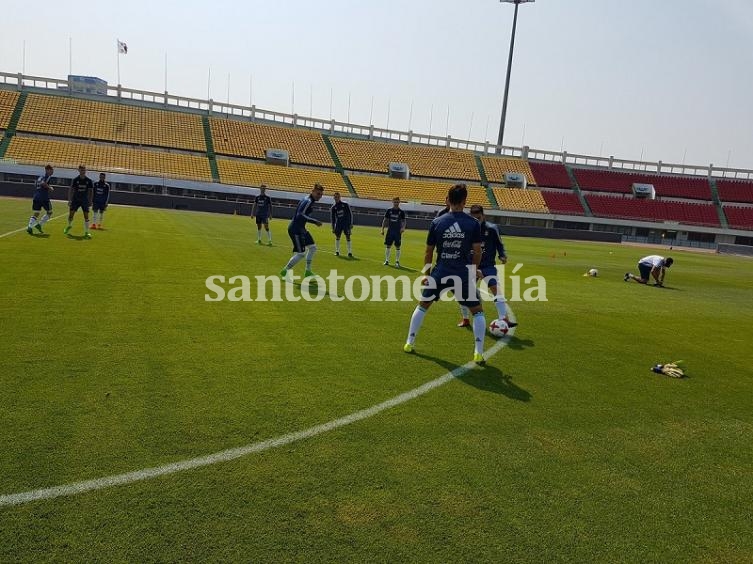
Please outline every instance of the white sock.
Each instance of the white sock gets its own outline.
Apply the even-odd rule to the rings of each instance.
[[[346,241],[347,250],[348,254],[352,254],[352,249],[351,242],[348,238]]]
[[[310,245],[308,248],[306,256],[306,270],[310,272],[314,254],[316,253],[317,247],[316,245]]]
[[[257,232],[257,241],[261,241],[261,229],[258,229]]]
[[[341,240],[337,239],[335,241],[335,252],[338,253],[340,252],[340,241]]]
[[[389,262],[390,256],[390,251],[391,251],[390,247],[385,247],[385,262]]]
[[[267,233],[268,241],[271,242],[272,242],[272,237],[271,230],[267,230],[266,233]]]
[[[466,306],[460,305],[460,309],[461,315],[463,319],[468,320],[470,317],[470,311]]]
[[[483,311],[473,314],[473,328],[475,353],[479,354],[483,354],[484,336],[485,338],[486,324]]]
[[[35,216],[31,216],[29,221],[28,226],[30,228],[34,226],[37,221],[37,219]]]
[[[48,220],[49,222],[50,217],[49,214],[46,214],[41,218],[40,223],[41,225],[45,225]]]
[[[291,269],[299,262],[305,257],[305,253],[295,253],[290,259],[286,265],[285,268],[287,270]]]
[[[413,313],[410,321],[409,332],[406,343],[413,345],[423,322],[427,310],[420,305],[416,307]]]
[[[400,262],[401,250],[400,248],[397,248],[396,251],[396,262]]]
[[[90,221],[86,220],[84,220],[85,232],[87,232],[89,231]]]
[[[97,225],[101,227],[103,223],[103,217],[104,213],[103,211],[99,213],[99,220],[97,223]]]
[[[504,297],[499,295],[495,296],[494,300],[498,315],[498,318],[503,319],[507,319],[507,314],[506,301]]]

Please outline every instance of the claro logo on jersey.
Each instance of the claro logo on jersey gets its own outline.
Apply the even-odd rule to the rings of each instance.
[[[446,230],[443,234],[443,239],[464,239],[466,234],[462,231],[458,223],[456,222]]]

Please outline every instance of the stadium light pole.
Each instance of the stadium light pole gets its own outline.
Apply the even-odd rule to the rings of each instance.
[[[511,3],[515,5],[509,52],[508,62],[505,85],[501,118],[497,144],[496,153],[501,155],[503,142],[507,110],[509,89],[514,48],[516,30],[519,4],[524,3],[535,2],[535,0],[500,0],[501,3]]]

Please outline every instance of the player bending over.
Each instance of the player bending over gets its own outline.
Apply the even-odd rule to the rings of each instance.
[[[301,200],[288,227],[288,233],[293,244],[293,255],[279,274],[281,278],[285,279],[288,271],[305,257],[306,263],[304,278],[316,276],[311,269],[313,258],[317,248],[314,239],[306,227],[306,223],[313,223],[319,227],[323,223],[310,215],[313,204],[321,199],[324,189],[320,184],[315,184],[309,195]]]
[[[666,273],[666,269],[671,267],[674,261],[671,257],[664,258],[658,255],[651,255],[640,259],[638,266],[640,277],[628,272],[624,275],[624,281],[633,280],[641,284],[647,284],[653,276],[655,286],[663,286],[664,279]]]
[[[473,360],[480,365],[484,364],[483,347],[486,327],[484,315],[475,281],[482,277],[479,267],[482,255],[481,248],[482,236],[479,222],[463,212],[467,197],[467,188],[463,183],[451,187],[448,193],[449,212],[433,220],[429,229],[425,252],[424,283],[427,287],[422,290],[422,297],[411,317],[408,335],[404,351],[410,353],[414,352],[414,343],[425,316],[432,303],[438,299],[443,291],[452,288],[459,303],[469,308],[473,316],[474,353]],[[437,254],[436,264],[431,267],[435,249]]]

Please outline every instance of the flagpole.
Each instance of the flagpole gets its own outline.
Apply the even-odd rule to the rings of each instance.
[[[72,75],[72,38],[73,37],[69,36],[69,75]]]
[[[121,86],[120,73],[120,44],[119,39],[116,39],[116,43],[117,63],[117,82],[119,88]]]
[[[164,59],[164,89],[166,95],[168,91],[168,57],[167,52],[165,52]]]

